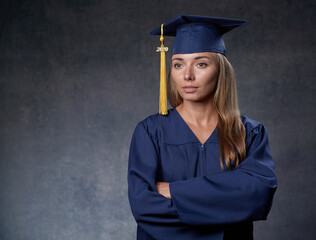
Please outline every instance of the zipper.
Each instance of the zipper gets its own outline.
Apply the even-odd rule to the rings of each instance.
[[[205,145],[201,144],[201,148],[202,160],[202,172],[203,176],[205,176],[206,168],[205,170],[206,166],[204,158],[204,146]]]

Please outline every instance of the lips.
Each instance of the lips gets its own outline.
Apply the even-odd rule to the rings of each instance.
[[[199,88],[195,86],[186,86],[184,87],[183,88],[184,92],[189,93],[193,93]]]

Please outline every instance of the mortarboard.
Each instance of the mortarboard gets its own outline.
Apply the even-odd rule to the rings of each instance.
[[[167,113],[167,105],[165,75],[165,52],[169,49],[163,45],[163,35],[175,37],[171,52],[172,55],[177,54],[186,54],[202,52],[217,52],[226,55],[226,48],[223,40],[222,35],[231,30],[247,22],[244,20],[213,17],[186,15],[180,15],[177,17],[172,19],[166,23],[155,29],[149,34],[154,35],[160,35],[161,47],[156,48],[161,54],[161,70],[160,77],[161,75],[160,88],[160,108],[159,113],[166,115]]]

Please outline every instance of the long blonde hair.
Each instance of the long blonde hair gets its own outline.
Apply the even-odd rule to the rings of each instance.
[[[216,52],[216,56],[218,68],[218,77],[216,86],[214,92],[213,103],[214,107],[218,114],[217,132],[220,144],[220,161],[221,167],[224,171],[228,169],[231,170],[237,167],[246,157],[246,148],[245,141],[246,133],[245,128],[240,119],[240,114],[238,106],[237,97],[236,82],[233,68],[225,56]],[[176,89],[175,84],[171,77],[171,70],[169,70],[167,82],[167,92],[168,100],[172,107],[176,107],[182,103],[182,98]]]

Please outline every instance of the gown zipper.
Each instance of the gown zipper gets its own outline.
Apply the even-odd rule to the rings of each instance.
[[[206,169],[204,158],[204,146],[205,145],[201,144],[201,148],[202,158],[202,173],[204,177],[205,175],[205,167]]]

